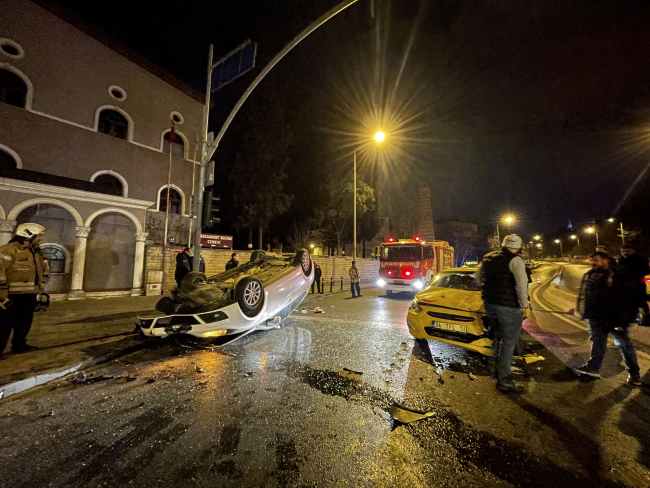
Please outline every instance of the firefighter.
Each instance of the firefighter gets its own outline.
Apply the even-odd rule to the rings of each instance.
[[[13,329],[12,348],[13,353],[22,353],[37,349],[37,347],[28,345],[26,339],[31,327],[34,313],[37,303],[37,295],[44,291],[44,286],[49,280],[48,266],[39,247],[39,243],[45,230],[43,226],[33,223],[25,223],[18,226],[13,237],[8,244],[0,247],[0,358],[6,346]]]

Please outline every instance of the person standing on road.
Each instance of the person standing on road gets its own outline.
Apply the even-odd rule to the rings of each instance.
[[[314,262],[314,281],[317,287],[317,290],[320,295],[321,292],[321,281],[322,271],[320,267],[317,263]],[[314,290],[314,283],[312,283],[312,294]]]
[[[621,292],[621,298],[630,308],[635,309],[642,308],[644,316],[642,326],[650,326],[650,312],[648,308],[644,278],[650,274],[650,267],[647,258],[637,253],[633,247],[629,245],[623,245],[620,250],[621,254],[616,272],[620,280]]]
[[[182,252],[178,254],[176,258],[175,279],[177,283],[178,288],[180,289],[183,278],[192,270],[193,264],[193,252],[190,247],[186,247]],[[202,255],[200,258],[199,272],[205,272],[205,262]]]
[[[628,332],[629,324],[633,319],[629,309],[622,298],[625,291],[621,286],[620,275],[616,275],[610,267],[610,256],[606,253],[599,251],[594,253],[591,257],[593,267],[583,275],[576,308],[583,320],[588,320],[590,328],[590,339],[592,343],[590,358],[587,363],[574,369],[578,373],[596,378],[600,377],[600,371],[607,349],[607,340],[609,333],[613,334],[624,358],[629,372],[627,382],[632,385],[641,386],[641,377],[635,350]],[[639,310],[637,306],[633,315]]]
[[[238,255],[237,253],[232,253],[231,258],[226,264],[225,269],[227,271],[236,267],[239,266]]]
[[[493,348],[497,371],[497,389],[503,392],[520,392],[524,390],[513,381],[511,373],[511,367],[515,348],[518,342],[525,309],[528,307],[528,278],[524,261],[521,257],[523,250],[523,241],[517,234],[509,234],[503,240],[501,249],[486,255],[475,276],[476,280],[481,284],[481,292],[488,317],[497,323],[497,332],[493,341]]]
[[[358,269],[356,266],[356,261],[352,261],[351,266],[349,273],[351,288],[352,297],[361,297],[360,288],[360,274]],[[354,294],[356,289],[356,295]]]
[[[43,292],[45,285],[49,280],[47,263],[39,247],[40,241],[45,230],[43,226],[33,223],[25,223],[18,226],[13,237],[8,244],[0,247],[0,358],[13,330],[12,349],[13,353],[21,353],[31,351],[39,348],[27,344],[27,337],[32,325],[34,313],[37,303],[37,294]]]

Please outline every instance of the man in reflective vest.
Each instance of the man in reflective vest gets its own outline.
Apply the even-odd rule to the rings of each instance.
[[[497,389],[504,392],[520,392],[524,390],[515,384],[511,375],[511,366],[516,345],[518,341],[523,320],[523,314],[528,305],[528,279],[524,262],[521,256],[523,249],[523,241],[518,235],[512,234],[505,237],[500,250],[487,254],[475,276],[476,280],[480,283],[482,296],[488,317],[498,322],[497,333],[494,339],[493,346],[497,369]]]
[[[48,266],[38,245],[45,230],[43,226],[33,223],[26,223],[18,225],[14,236],[8,244],[0,247],[0,359],[8,342],[13,329],[12,350],[15,353],[27,352],[38,348],[27,344],[26,338],[31,328],[34,313],[37,303],[37,294],[44,291],[44,287],[49,279]]]

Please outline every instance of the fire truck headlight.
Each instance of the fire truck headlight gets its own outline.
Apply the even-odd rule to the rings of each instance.
[[[384,287],[386,284],[385,280],[380,278],[377,282],[377,285],[380,287]]]
[[[415,281],[413,284],[414,288],[418,290],[421,290],[423,287],[423,283],[420,281]]]

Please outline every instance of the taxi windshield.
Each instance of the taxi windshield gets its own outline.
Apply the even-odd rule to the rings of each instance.
[[[474,273],[460,272],[447,272],[435,276],[430,286],[436,287],[447,288],[470,291],[480,291],[480,286],[474,279]]]
[[[418,245],[393,245],[391,246],[385,246],[381,255],[381,260],[388,261],[418,261],[422,259],[422,247]]]

